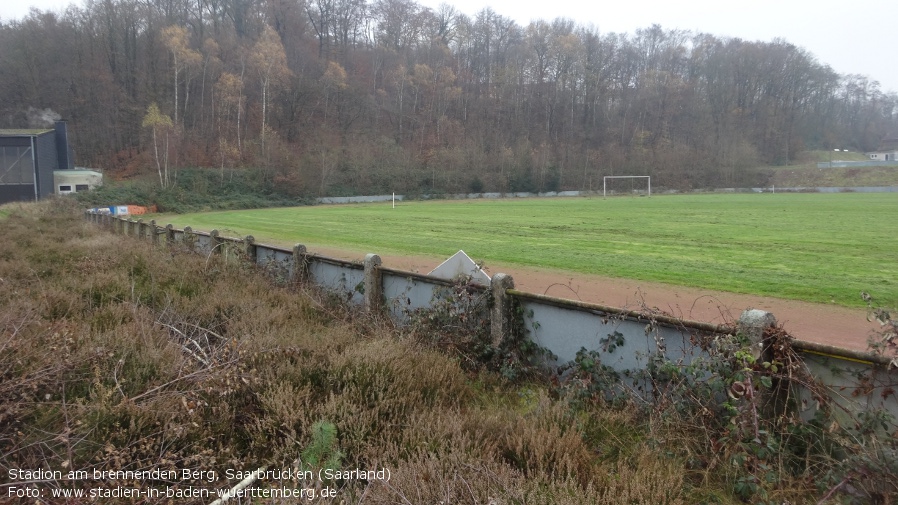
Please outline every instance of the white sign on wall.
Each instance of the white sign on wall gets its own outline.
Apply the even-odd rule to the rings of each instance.
[[[461,276],[470,276],[472,281],[482,285],[489,286],[491,281],[490,276],[483,271],[464,251],[460,250],[438,266],[427,275],[447,280],[452,280]]]

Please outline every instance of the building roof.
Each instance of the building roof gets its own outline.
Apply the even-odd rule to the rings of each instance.
[[[35,136],[56,131],[52,129],[0,129],[0,136]]]
[[[71,175],[90,175],[103,176],[102,172],[97,171],[83,168],[78,168],[74,169],[62,169],[54,170],[54,174]]]

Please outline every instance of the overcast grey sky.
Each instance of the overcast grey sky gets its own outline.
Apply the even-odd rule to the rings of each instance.
[[[754,0],[746,3],[723,0],[624,0],[600,2],[579,0],[417,0],[420,4],[431,7],[446,3],[471,16],[486,6],[524,26],[534,19],[552,20],[557,17],[571,18],[579,24],[596,26],[601,32],[634,33],[637,28],[644,28],[656,23],[667,29],[677,28],[714,34],[718,36],[767,41],[780,37],[814,54],[821,63],[829,65],[840,74],[862,74],[880,82],[883,91],[898,91],[898,31],[894,28],[898,22],[898,0]],[[72,0],[0,0],[0,19],[7,20],[21,18],[27,14],[31,6],[44,10],[63,10]]]

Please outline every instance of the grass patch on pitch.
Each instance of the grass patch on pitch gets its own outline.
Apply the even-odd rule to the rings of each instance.
[[[460,249],[491,266],[508,265],[532,266],[718,290],[861,307],[860,291],[867,291],[886,304],[898,303],[898,264],[895,260],[894,238],[898,233],[898,194],[836,194],[747,194],[598,198],[520,199],[414,202],[401,202],[395,209],[388,203],[264,209],[163,216],[158,222],[209,230],[217,227],[223,234],[238,235],[253,234],[257,240],[307,244],[314,252],[314,246],[332,246],[367,252],[447,257]]]

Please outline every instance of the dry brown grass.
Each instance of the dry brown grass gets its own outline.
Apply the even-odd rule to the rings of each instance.
[[[252,469],[261,464],[289,466],[312,441],[311,426],[320,420],[335,424],[343,469],[389,467],[391,481],[341,481],[337,503],[509,503],[628,503],[677,504],[695,496],[680,451],[649,440],[646,423],[621,410],[576,412],[562,400],[550,397],[539,384],[521,388],[489,373],[464,371],[457,360],[400,334],[386,321],[367,318],[306,286],[278,287],[252,267],[121,237],[82,222],[75,210],[58,201],[14,208],[0,224],[4,238],[0,249],[0,468],[107,469],[112,470],[161,468]],[[42,487],[73,487],[79,483],[47,482]],[[223,488],[233,484],[197,482],[191,484]]]

